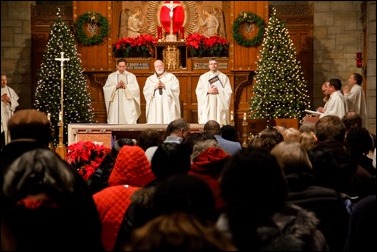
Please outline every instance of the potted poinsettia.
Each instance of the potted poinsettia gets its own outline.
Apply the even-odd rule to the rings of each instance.
[[[189,56],[194,57],[227,57],[229,50],[229,43],[227,39],[219,36],[215,36],[207,37],[201,34],[197,33],[192,33],[187,36],[186,41],[186,45],[188,49]]]
[[[113,50],[114,56],[118,58],[123,57],[142,57],[144,58],[153,57],[154,53],[154,49],[158,39],[148,34],[143,34],[136,37],[127,37],[119,39],[113,46]]]
[[[105,157],[110,151],[110,148],[106,147],[102,143],[87,141],[79,141],[68,146],[67,151],[65,158],[70,167],[76,171],[86,180],[92,175],[99,166]]]

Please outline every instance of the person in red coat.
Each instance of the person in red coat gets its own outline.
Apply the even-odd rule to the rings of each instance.
[[[114,246],[122,219],[131,201],[131,197],[134,192],[154,179],[155,177],[152,172],[150,164],[142,149],[138,146],[131,146],[125,145],[120,150],[115,162],[114,168],[111,173],[109,179],[109,186],[93,195],[102,224],[102,233],[101,238],[106,251],[112,251]]]

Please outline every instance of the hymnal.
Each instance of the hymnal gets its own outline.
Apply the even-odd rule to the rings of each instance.
[[[218,88],[220,87],[224,88],[224,87],[218,76],[215,76],[213,77],[208,80],[211,86],[213,85]]]
[[[323,113],[316,111],[305,109],[307,110],[304,110],[306,113],[318,115],[322,115]]]

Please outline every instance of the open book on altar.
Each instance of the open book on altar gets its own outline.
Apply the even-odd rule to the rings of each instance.
[[[217,88],[221,87],[224,88],[224,87],[218,76],[215,76],[213,77],[208,80],[211,86],[213,85]]]

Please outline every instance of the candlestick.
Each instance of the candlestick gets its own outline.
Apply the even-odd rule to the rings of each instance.
[[[185,37],[185,33],[184,35],[185,31],[185,28],[183,27],[181,27],[180,30],[181,41],[184,41]]]
[[[160,26],[157,27],[158,35],[158,40],[161,40],[162,38],[162,27]]]
[[[246,113],[244,113],[243,116],[243,121],[244,121],[248,120],[246,118]]]

